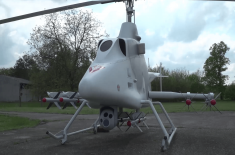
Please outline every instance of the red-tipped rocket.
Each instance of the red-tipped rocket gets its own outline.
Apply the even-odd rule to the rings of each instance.
[[[75,99],[75,98],[72,99],[68,98],[62,97],[58,100],[61,102],[79,102],[79,99]]]
[[[215,105],[216,104],[216,100],[214,99],[213,99],[210,101],[211,105]]]
[[[42,102],[59,102],[59,101],[58,97],[57,99],[51,98],[44,98],[43,97]]]
[[[192,103],[190,99],[187,99],[186,102],[187,105],[191,105],[191,103]]]
[[[43,97],[42,102],[46,102],[46,98],[44,98]]]

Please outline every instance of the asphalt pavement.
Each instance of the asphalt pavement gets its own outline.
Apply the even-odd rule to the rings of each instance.
[[[165,152],[161,152],[160,150],[163,134],[154,115],[148,115],[146,121],[150,128],[148,129],[141,124],[142,133],[136,128],[131,128],[127,132],[123,132],[116,128],[115,128],[109,132],[102,132],[95,134],[91,131],[89,131],[71,136],[68,137],[68,141],[62,146],[60,141],[46,135],[46,131],[49,131],[55,134],[63,129],[72,116],[73,115],[57,114],[29,113],[8,112],[0,112],[2,115],[3,113],[36,119],[45,120],[36,127],[0,132],[0,154],[3,155],[7,154],[14,155],[22,154],[27,155],[48,155],[68,155],[72,154],[89,155],[131,155],[142,154],[151,155],[155,154],[172,155],[235,155],[235,112],[222,112],[222,114],[215,112],[205,112],[202,114],[198,114],[194,112],[178,113],[169,113],[170,117],[177,128],[177,131],[172,141],[169,149]],[[70,131],[74,131],[88,127],[90,127],[98,117],[98,115],[79,115],[69,130]],[[166,128],[170,127],[170,125],[163,114],[159,114]],[[122,126],[123,130],[127,129],[127,126]]]

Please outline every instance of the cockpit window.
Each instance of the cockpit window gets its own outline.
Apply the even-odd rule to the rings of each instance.
[[[101,51],[104,52],[108,50],[112,45],[112,41],[111,40],[107,40],[109,41],[105,41],[104,44],[103,42],[100,48]]]
[[[123,39],[119,39],[119,45],[122,52],[126,57],[126,45],[124,40]]]
[[[102,43],[103,39],[99,41],[98,44],[98,48],[99,48],[101,43]]]

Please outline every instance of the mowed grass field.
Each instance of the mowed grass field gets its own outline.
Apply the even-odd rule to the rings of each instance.
[[[65,109],[62,110],[58,109],[54,104],[50,109],[46,109],[48,104],[49,103],[33,102],[28,102],[26,103],[21,103],[21,107],[19,107],[19,103],[0,103],[0,112],[26,112],[45,113],[49,113],[70,114],[74,114],[76,110],[76,109],[71,106],[70,106]],[[32,120],[32,119],[15,116],[10,116],[6,114],[0,114],[0,132],[8,130],[24,128],[29,127],[33,127],[37,125],[42,121],[39,120]],[[188,108],[189,107],[185,106],[185,102],[168,102],[164,103],[165,102],[162,103],[165,108],[167,112],[171,113],[180,112],[188,112]],[[221,111],[235,111],[235,101],[218,101],[216,105],[217,108]],[[99,109],[91,109],[86,106],[85,106],[80,113],[80,114],[84,115],[89,114],[99,114]],[[195,102],[197,103],[192,103],[192,106],[199,112],[201,108],[206,104],[202,102]],[[147,113],[152,113],[152,110],[149,107],[141,109],[142,112]],[[155,106],[155,107],[158,113],[162,113],[160,106],[156,105]],[[134,112],[134,110],[132,109],[124,109],[125,112]],[[189,108],[191,112],[194,112],[194,109],[190,106]],[[207,111],[211,110],[208,107],[206,111]],[[63,106],[63,103],[60,105]],[[215,108],[212,109],[216,110]]]
[[[46,109],[49,103],[31,102],[27,102],[25,103],[21,103],[21,107],[19,107],[19,103],[0,103],[0,111],[5,112],[27,112],[46,113],[50,113],[69,114],[74,114],[76,110],[73,106],[69,106],[65,109],[58,109],[54,104],[50,109]],[[167,112],[171,113],[180,112],[188,112],[188,107],[186,106],[185,105],[185,102],[164,102],[162,103]],[[235,101],[217,101],[216,107],[221,111],[235,111]],[[86,106],[85,106],[80,113],[80,114],[84,115],[89,114],[99,114],[99,109],[91,109]],[[206,104],[201,101],[202,102],[197,101],[199,102],[192,103],[192,106],[198,111]],[[148,107],[146,108],[142,108],[141,111],[147,113],[152,113],[152,110]],[[161,106],[155,105],[155,107],[158,113],[161,113],[162,111],[160,107]],[[124,111],[129,112],[133,111],[134,113],[134,110],[130,109],[124,109]],[[190,105],[189,108],[190,112],[194,112],[194,110]],[[210,111],[210,107],[209,109],[208,107],[206,111]],[[76,106],[79,107],[78,103]],[[63,103],[61,105],[63,108]],[[216,110],[214,107],[212,109]],[[184,105],[185,107],[184,109],[183,110]]]
[[[38,120],[26,118],[16,116],[2,115],[0,113],[0,132],[3,131],[15,129],[27,128],[28,127],[33,127],[37,125],[42,121]]]

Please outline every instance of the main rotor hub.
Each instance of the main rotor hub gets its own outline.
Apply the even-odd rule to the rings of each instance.
[[[127,13],[128,14],[132,14],[134,12],[133,7],[129,7],[126,9]]]
[[[135,22],[135,10],[133,9],[134,7],[134,0],[128,0],[126,1],[125,2],[126,6],[127,18],[127,22],[131,22],[131,19],[133,15],[134,17],[134,24]]]

